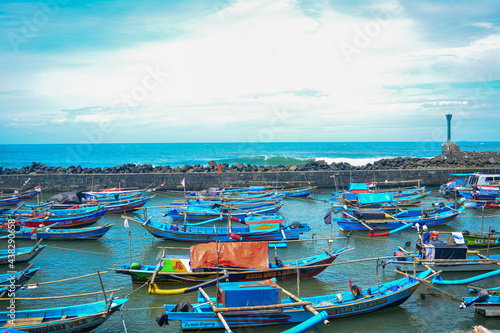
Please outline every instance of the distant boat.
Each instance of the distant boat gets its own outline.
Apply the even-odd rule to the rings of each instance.
[[[318,186],[315,186],[311,187],[307,187],[291,189],[284,190],[286,197],[303,197],[311,195],[313,192],[317,190]]]
[[[153,222],[150,217],[146,220],[137,217],[137,219],[148,232],[155,237],[170,240],[200,242],[214,242],[218,241],[222,242],[237,241],[257,241],[286,240],[299,239],[300,235],[311,230],[307,223],[302,223],[294,222],[290,224],[255,224],[246,226],[230,227],[205,227],[187,226],[172,224],[168,224],[161,222]]]
[[[277,213],[283,205],[272,202],[270,204],[266,204],[254,209],[236,209],[230,212],[224,212],[223,209],[216,207],[206,207],[190,206],[170,209],[165,215],[170,217],[174,220],[183,220],[185,219],[189,221],[203,221],[213,219],[222,216],[225,218],[229,216],[236,219],[243,219],[250,215],[264,215]]]
[[[56,225],[60,228],[68,228],[89,226],[96,223],[109,209],[104,206],[91,206],[83,208],[64,210],[44,210],[43,212],[38,210],[29,211],[21,211],[0,209],[0,222],[6,223],[14,220],[18,223],[22,224],[26,227],[30,227],[49,226]]]
[[[84,228],[71,229],[65,228],[58,228],[57,224],[55,227],[34,228],[20,227],[18,231],[15,232],[15,237],[19,239],[34,239],[57,240],[95,240],[100,238],[109,231],[114,224],[106,224],[106,225]],[[0,235],[5,235],[10,233],[4,229],[0,229]]]
[[[40,193],[41,193],[41,188],[42,187],[38,186],[34,188],[35,189],[25,191],[20,193],[10,193],[8,194],[0,193],[0,206],[5,206],[16,205],[25,199],[27,199],[31,198]]]

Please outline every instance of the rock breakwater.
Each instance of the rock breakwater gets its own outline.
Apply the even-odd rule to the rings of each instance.
[[[224,163],[220,168],[223,173],[232,172],[265,172],[294,171],[321,171],[352,170],[366,171],[371,170],[406,169],[478,168],[500,168],[500,152],[492,151],[481,152],[471,151],[463,151],[452,154],[435,156],[431,158],[402,157],[387,159],[383,159],[361,166],[354,166],[347,163],[328,163],[322,160],[316,161],[308,161],[301,165],[294,165],[262,166],[238,163],[231,165]],[[68,174],[113,174],[146,173],[168,174],[173,173],[218,173],[218,162],[210,161],[205,165],[185,165],[181,167],[161,166],[154,166],[150,164],[125,164],[121,166],[110,167],[88,168],[79,165],[66,167],[54,166],[47,166],[42,163],[32,163],[19,169],[15,168],[4,168],[0,166],[0,175],[32,175],[57,174],[61,175]]]

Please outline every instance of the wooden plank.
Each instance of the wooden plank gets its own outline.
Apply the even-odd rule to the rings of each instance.
[[[9,321],[2,327],[4,328],[20,326],[23,326],[34,325],[42,323],[44,317],[35,317],[31,318],[17,318],[14,320],[14,324],[9,323]]]
[[[287,307],[302,306],[311,305],[311,302],[307,301],[299,301],[301,302],[285,303],[274,304],[266,305],[255,306],[233,307],[216,308],[212,311],[216,312],[224,312],[245,311],[251,311],[260,310],[273,309]]]

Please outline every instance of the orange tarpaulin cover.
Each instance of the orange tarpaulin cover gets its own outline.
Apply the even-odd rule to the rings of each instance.
[[[257,269],[265,269],[269,268],[268,249],[268,242],[254,242],[242,243],[238,242],[230,243],[207,243],[191,246],[190,251],[191,269],[203,267],[217,267],[217,246],[219,251],[219,266],[234,267]]]

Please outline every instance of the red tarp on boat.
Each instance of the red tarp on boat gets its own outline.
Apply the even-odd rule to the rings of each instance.
[[[193,246],[190,247],[190,251],[191,269],[203,267],[217,267],[217,246],[219,250],[219,266],[248,268],[253,269],[265,269],[269,268],[268,249],[268,242],[258,242],[238,243],[240,242],[226,243],[206,243]]]

